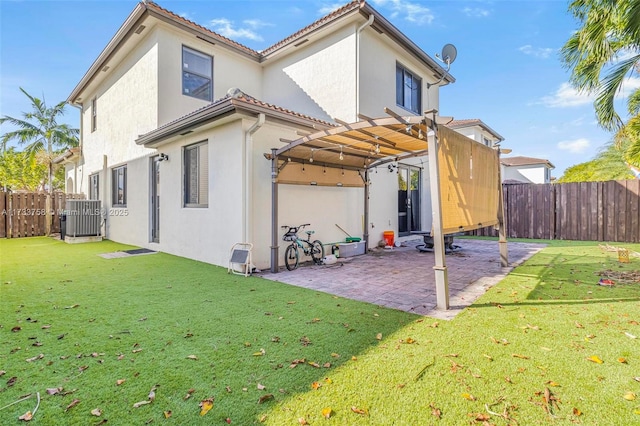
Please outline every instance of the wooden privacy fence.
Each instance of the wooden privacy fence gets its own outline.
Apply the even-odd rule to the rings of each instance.
[[[51,201],[49,206],[47,200],[49,195],[45,193],[13,193],[0,191],[0,238],[14,238],[46,235],[47,220],[51,221],[50,233],[60,233],[60,216],[65,208],[66,199],[85,199],[84,194],[68,194],[57,192],[51,195]]]
[[[551,184],[503,184],[503,191],[507,237],[513,238],[551,239],[595,241],[609,241],[633,243],[640,243],[640,179],[632,180]],[[491,228],[484,228],[470,233],[474,235],[497,236],[497,231]]]

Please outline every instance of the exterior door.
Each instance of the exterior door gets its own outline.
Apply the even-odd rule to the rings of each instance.
[[[420,217],[420,194],[421,170],[417,167],[399,165],[398,170],[398,235],[401,236],[409,235],[413,231],[417,231],[421,230]]]
[[[152,242],[159,243],[160,235],[160,198],[159,194],[160,182],[160,163],[159,156],[151,157],[151,168],[150,179],[151,185],[150,192],[151,196],[150,205],[150,218],[151,240]]]

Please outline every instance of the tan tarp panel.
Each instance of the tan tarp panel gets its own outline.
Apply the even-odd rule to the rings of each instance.
[[[294,184],[323,186],[356,187],[364,187],[364,181],[360,174],[354,170],[343,170],[335,168],[312,164],[304,164],[292,162],[286,163],[278,174],[277,182],[281,184]]]
[[[438,126],[440,182],[442,209],[443,233],[447,234],[476,229],[497,224],[499,187],[498,158],[498,151],[480,144],[454,131],[443,126]]]

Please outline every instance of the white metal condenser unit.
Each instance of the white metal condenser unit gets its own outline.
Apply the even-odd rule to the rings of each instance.
[[[101,230],[101,200],[66,200],[66,206],[65,210],[66,216],[66,235],[71,237],[94,236],[100,236]]]

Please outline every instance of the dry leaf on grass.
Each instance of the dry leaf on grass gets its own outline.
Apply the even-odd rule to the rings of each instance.
[[[311,385],[311,386],[314,390],[318,390],[322,385],[318,382],[313,382]]]
[[[259,404],[262,404],[267,401],[275,399],[273,394],[266,394],[262,396],[261,396],[258,401]]]
[[[44,358],[44,354],[40,354],[31,358],[26,359],[26,362],[32,362]]]
[[[525,355],[519,354],[514,354],[516,353],[512,354],[512,357],[523,359],[530,359],[530,357]]]
[[[597,356],[595,355],[591,356],[586,359],[588,360],[595,363],[599,364],[603,364],[603,360]]]
[[[19,420],[26,421],[30,421],[33,417],[31,411],[27,411],[26,413],[21,416],[18,417]]]
[[[102,410],[98,409],[100,408],[96,408],[92,410],[91,409],[91,414],[94,416],[100,417],[102,414]]]
[[[351,409],[351,411],[357,414],[364,415],[368,414],[366,413],[368,412],[364,409],[361,409],[355,406],[352,406]]]
[[[376,338],[378,340],[382,340],[382,333],[377,333]]]
[[[198,360],[198,357],[195,355],[190,355],[186,357],[187,359],[194,360]]]
[[[119,379],[116,381],[116,385],[119,386],[126,382],[126,379]]]
[[[147,400],[143,401],[141,401],[134,404],[133,403],[133,408],[138,408],[144,405],[152,404],[150,403],[153,401]]]
[[[308,424],[308,423],[304,417],[302,417],[298,419],[298,423],[303,426],[309,425]]]
[[[172,415],[172,411],[170,410],[166,410],[168,411],[163,411],[164,418],[167,419],[171,417]]]
[[[476,397],[469,393],[462,393],[461,396],[466,399],[470,401],[475,401],[476,399]]]
[[[327,419],[328,419],[332,416],[333,412],[332,408],[328,407],[327,407],[323,409],[322,410],[322,416]]]
[[[186,400],[190,398],[195,391],[196,390],[192,388],[188,390],[186,396],[182,399],[185,400]]]
[[[573,413],[573,415],[578,416],[582,415],[582,413],[579,409],[574,407],[572,411]]]
[[[633,401],[636,399],[636,395],[634,392],[628,391],[623,395],[624,400]]]
[[[47,388],[46,390],[47,394],[52,395],[54,395],[58,393],[64,389],[61,387],[57,388]]]
[[[66,412],[70,409],[77,405],[80,401],[79,399],[75,399],[65,408],[65,412]]]
[[[210,397],[200,402],[199,405],[201,408],[200,412],[200,416],[203,416],[207,414],[213,407],[214,398]]]
[[[432,402],[430,403],[431,413],[432,415],[439,419],[441,418],[442,414],[441,410],[434,405],[436,404]]]

